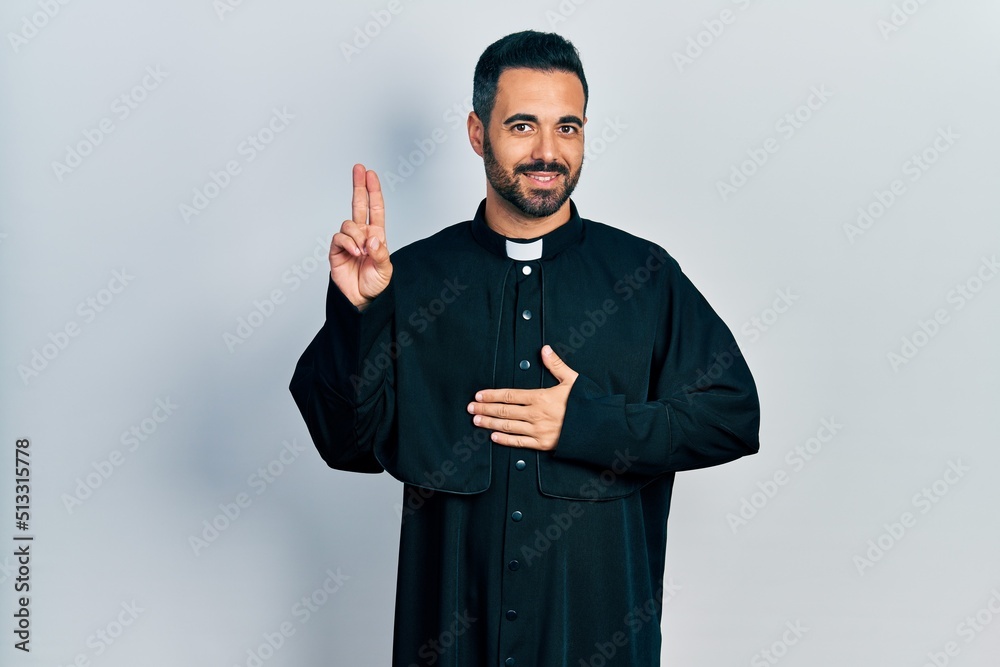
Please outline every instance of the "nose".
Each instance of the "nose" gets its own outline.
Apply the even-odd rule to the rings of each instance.
[[[549,163],[555,161],[555,138],[549,131],[539,131],[536,136],[536,140],[533,146],[532,159],[539,160]]]

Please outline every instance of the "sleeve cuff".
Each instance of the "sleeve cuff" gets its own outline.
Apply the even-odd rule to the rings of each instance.
[[[552,453],[554,459],[582,462],[603,467],[611,465],[622,453],[630,448],[633,453],[638,451],[636,437],[628,428],[626,396],[609,394],[588,377],[580,374],[574,382],[569,394],[562,428],[558,442]],[[669,443],[664,443],[664,450],[669,449]]]
[[[380,388],[387,364],[371,363],[370,357],[384,333],[390,325],[394,309],[393,304],[392,283],[363,310],[359,310],[341,291],[329,277],[326,305],[325,341],[316,371],[331,390],[352,405],[360,405]]]

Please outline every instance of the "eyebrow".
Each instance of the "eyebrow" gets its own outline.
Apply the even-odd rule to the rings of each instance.
[[[516,122],[526,122],[539,123],[537,115],[522,113],[518,113],[511,116],[504,121],[502,125],[506,126]],[[583,122],[578,116],[572,115],[565,115],[558,119],[557,124],[574,124],[583,127]]]

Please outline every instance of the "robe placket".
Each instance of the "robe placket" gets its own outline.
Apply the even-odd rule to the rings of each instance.
[[[507,479],[506,510],[504,518],[503,554],[501,563],[501,604],[499,642],[499,666],[516,667],[519,663],[518,656],[537,649],[531,645],[537,641],[536,633],[525,631],[527,626],[537,626],[537,604],[531,605],[533,572],[521,567],[519,548],[527,542],[533,527],[541,517],[533,516],[538,503],[531,500],[537,495],[537,463],[534,450],[505,447],[499,447]],[[507,364],[501,376],[512,378],[511,388],[534,389],[542,387],[542,364],[540,354],[542,342],[541,294],[542,266],[537,260],[541,257],[543,239],[530,243],[506,242],[507,255],[514,260],[514,267],[506,274],[515,287],[510,309],[501,315],[511,323],[512,344],[500,347],[512,353],[512,358],[498,359],[498,363]],[[523,658],[520,665],[528,665]]]

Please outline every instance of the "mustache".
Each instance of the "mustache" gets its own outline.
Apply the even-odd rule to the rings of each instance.
[[[515,174],[520,174],[530,172],[550,172],[557,173],[568,176],[569,172],[568,168],[559,163],[546,163],[543,161],[537,161],[533,163],[518,165],[514,170]]]

